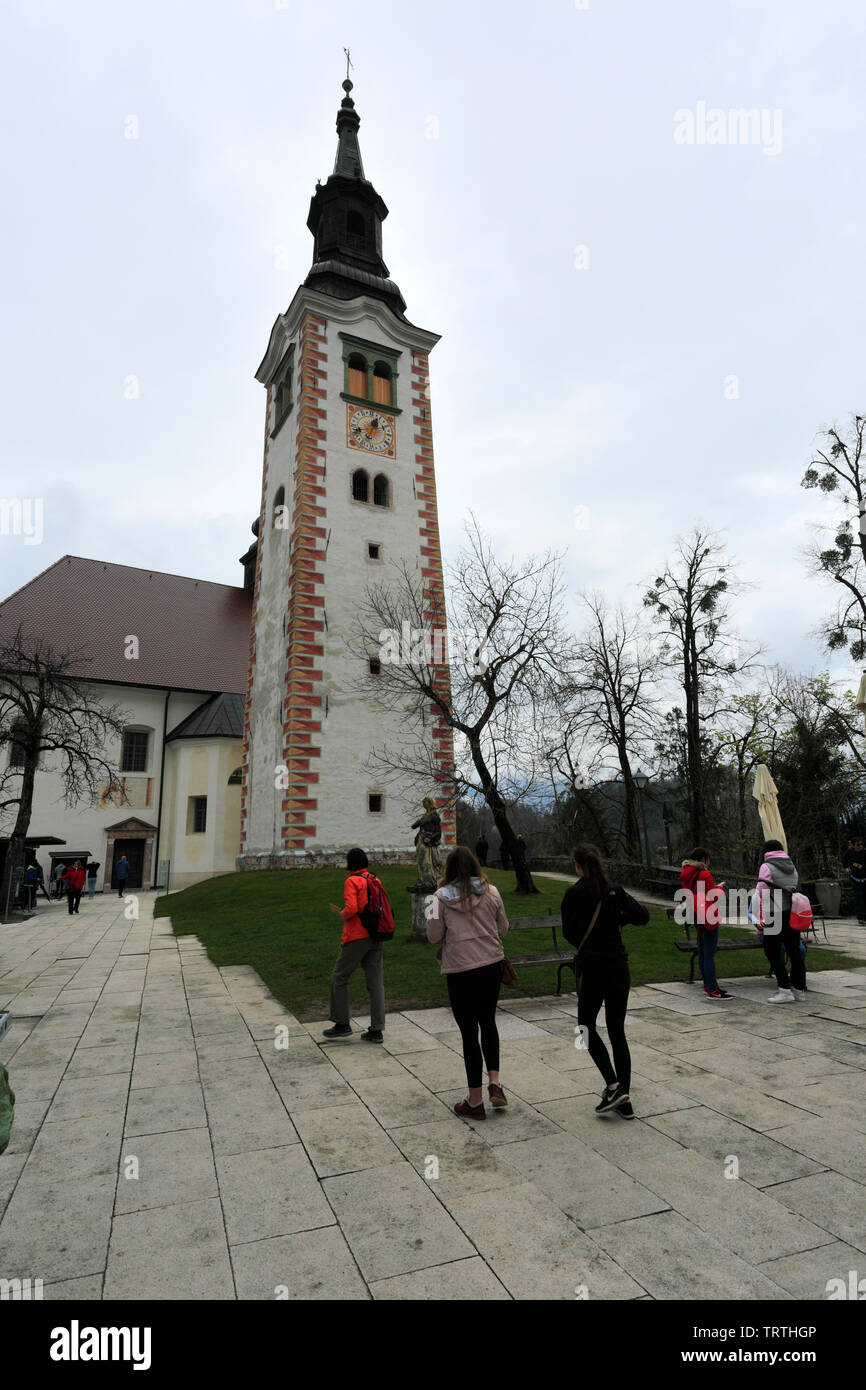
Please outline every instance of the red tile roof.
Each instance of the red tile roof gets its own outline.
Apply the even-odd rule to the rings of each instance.
[[[85,648],[92,659],[81,673],[94,680],[144,686],[211,692],[244,693],[246,683],[251,605],[250,595],[242,588],[67,555],[0,603],[0,634],[7,639],[22,625],[26,633],[39,636],[56,651]],[[125,658],[125,639],[132,634],[139,639],[139,659]]]

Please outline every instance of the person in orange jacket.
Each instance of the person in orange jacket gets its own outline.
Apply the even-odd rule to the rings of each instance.
[[[733,997],[719,986],[716,975],[715,959],[719,935],[719,911],[718,900],[721,895],[718,891],[724,885],[716,885],[709,871],[710,854],[704,847],[696,847],[681,865],[681,886],[692,895],[693,916],[698,942],[698,962],[707,998],[713,1001],[727,1000]]]
[[[330,1039],[348,1038],[353,1032],[349,1022],[349,980],[360,964],[363,969],[371,1006],[370,1028],[361,1034],[362,1040],[371,1043],[382,1043],[385,1023],[385,1002],[383,972],[382,941],[371,938],[358,915],[367,905],[368,857],[361,848],[353,848],[346,854],[349,873],[344,885],[344,905],[342,909],[332,903],[330,909],[341,916],[344,922],[339,956],[332,975],[329,1015],[334,1026],[323,1031],[323,1037]]]
[[[69,915],[78,914],[80,902],[85,881],[85,870],[77,859],[72,865],[67,867],[61,877],[66,886]]]

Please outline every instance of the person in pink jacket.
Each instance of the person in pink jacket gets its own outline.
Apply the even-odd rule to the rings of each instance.
[[[495,1109],[508,1105],[500,1080],[500,1048],[495,1016],[501,982],[500,964],[504,955],[502,940],[510,927],[499,890],[486,879],[473,852],[460,845],[448,855],[442,880],[432,903],[426,929],[429,942],[442,943],[439,955],[442,974],[446,977],[449,999],[461,1035],[469,1096],[454,1106],[454,1113],[463,1118],[486,1119],[482,1083],[483,1078],[482,1059],[488,1071],[488,1096]]]

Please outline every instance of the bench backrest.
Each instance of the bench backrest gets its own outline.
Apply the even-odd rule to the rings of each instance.
[[[517,931],[546,929],[552,932],[554,950],[559,954],[560,948],[557,937],[557,927],[561,925],[561,916],[550,914],[545,916],[530,916],[510,919],[509,924],[510,929]]]

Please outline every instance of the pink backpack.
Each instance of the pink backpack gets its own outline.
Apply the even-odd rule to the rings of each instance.
[[[800,931],[807,931],[813,926],[813,912],[808,898],[803,893],[793,892],[790,919],[790,925],[793,930]]]

